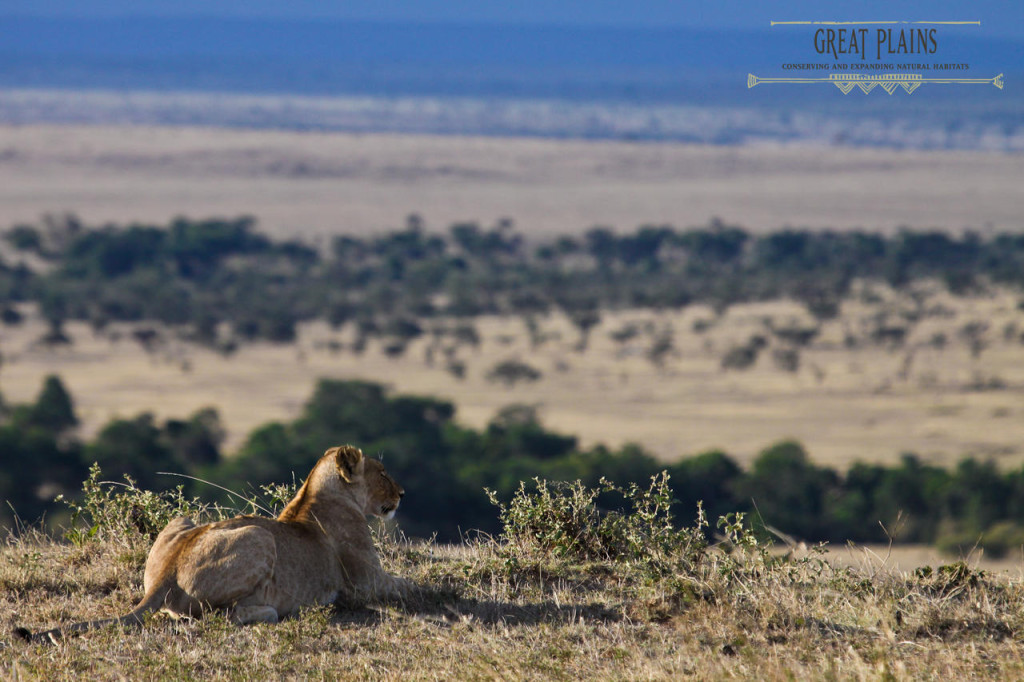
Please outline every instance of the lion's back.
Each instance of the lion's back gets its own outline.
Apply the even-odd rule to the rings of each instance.
[[[210,526],[207,531],[199,534],[177,557],[177,585],[191,598],[204,604],[227,606],[263,588],[273,577],[278,554],[275,536],[268,530],[253,524],[243,524],[233,527]]]

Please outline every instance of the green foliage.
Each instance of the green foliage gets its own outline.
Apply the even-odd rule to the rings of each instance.
[[[220,449],[226,436],[217,411],[210,407],[201,409],[186,420],[170,419],[164,423],[164,438],[176,465],[183,465],[184,469],[189,471],[217,464],[220,458]]]
[[[783,559],[772,554],[770,540],[766,541],[763,535],[759,534],[749,522],[743,512],[731,512],[718,518],[717,527],[723,538],[720,545],[725,553],[725,557],[718,567],[719,573],[732,580],[741,579],[749,575],[758,576],[783,563]]]
[[[749,345],[735,346],[729,349],[723,357],[721,361],[721,368],[724,370],[746,370],[753,366],[757,360],[760,348],[756,346],[747,344]]]
[[[65,536],[76,545],[95,539],[101,539],[131,545],[141,542],[150,542],[174,517],[187,516],[200,523],[225,517],[223,510],[200,502],[197,498],[189,499],[184,495],[184,485],[167,491],[155,492],[140,488],[132,478],[126,475],[123,484],[100,480],[101,470],[98,464],[93,464],[82,487],[81,501],[67,500],[61,495],[57,500],[65,502],[72,512],[71,525]]]
[[[390,397],[382,386],[368,382],[321,380],[297,421],[287,424],[268,424],[254,431],[236,456],[224,461],[210,476],[231,486],[271,484],[293,475],[298,479],[306,475],[318,456],[329,446],[344,443],[358,444],[368,456],[381,455],[388,469],[406,489],[419,491],[402,502],[403,515],[410,520],[406,531],[414,534],[429,535],[436,531],[446,538],[458,537],[460,523],[486,504],[480,489],[469,490],[453,471],[451,449],[445,435],[455,411],[450,402],[412,396]]]
[[[56,499],[71,510],[71,519],[65,534],[66,538],[78,546],[92,540],[112,541],[127,545],[151,542],[170,521],[179,517],[187,517],[200,524],[232,517],[239,513],[257,513],[275,517],[296,494],[298,486],[294,481],[260,486],[258,492],[242,495],[233,492],[231,506],[204,502],[197,496],[188,497],[184,484],[156,491],[141,487],[130,475],[124,475],[122,482],[101,480],[101,467],[93,462],[82,486],[80,497],[71,499],[62,494]]]
[[[486,430],[488,461],[494,463],[519,457],[526,456],[547,460],[555,459],[566,456],[576,448],[577,440],[574,436],[565,436],[543,429],[535,406],[516,404],[512,404],[503,408],[493,417]]]
[[[642,566],[646,571],[661,574],[683,565],[692,569],[701,558],[706,547],[703,536],[706,523],[701,512],[695,528],[679,530],[675,526],[671,512],[672,494],[668,486],[668,473],[651,477],[648,487],[642,488],[634,482],[622,488],[602,477],[598,488],[588,488],[581,482],[550,482],[535,477],[532,492],[523,481],[507,506],[503,504],[493,490],[487,490],[489,499],[498,509],[502,526],[501,539],[508,557],[517,559],[527,556],[549,556],[571,561],[610,561]],[[610,494],[621,498],[619,510],[603,511],[598,505],[599,498]]]
[[[0,322],[6,325],[13,326],[20,325],[24,320],[24,315],[15,308],[9,305],[0,309]]]
[[[167,226],[145,225],[87,227],[72,218],[54,222],[44,230],[22,225],[7,232],[7,238],[28,249],[44,249],[56,267],[36,276],[26,268],[0,268],[0,292],[9,300],[37,300],[51,320],[150,320],[191,327],[196,338],[205,338],[217,323],[228,322],[240,338],[292,342],[298,322],[322,317],[337,326],[353,319],[381,317],[394,321],[386,334],[407,339],[417,336],[425,317],[464,317],[488,313],[531,315],[559,307],[578,324],[581,351],[602,310],[625,307],[665,309],[697,302],[722,310],[735,303],[788,297],[804,302],[815,318],[833,318],[854,279],[885,281],[898,286],[923,278],[945,281],[953,293],[967,293],[986,280],[1020,287],[1024,281],[1024,240],[1013,234],[984,239],[969,233],[959,238],[941,233],[904,231],[892,237],[856,232],[791,230],[756,236],[716,220],[705,227],[677,230],[669,226],[643,226],[628,234],[597,226],[582,237],[560,236],[529,250],[508,220],[486,229],[474,223],[453,225],[446,235],[427,235],[420,219],[410,220],[404,229],[369,238],[337,237],[329,255],[294,241],[275,242],[255,232],[252,218],[225,220],[177,219]]]
[[[72,398],[59,378],[54,375],[50,375],[45,378],[43,387],[32,410],[29,418],[32,425],[51,430],[57,434],[77,426],[78,420],[75,414]]]
[[[252,508],[253,513],[258,510],[263,510],[273,516],[278,516],[298,492],[300,486],[294,479],[289,483],[274,483],[260,486],[260,495],[256,498],[252,497],[244,498],[247,505]]]
[[[66,260],[65,273],[76,277],[97,276],[105,278],[114,278],[157,263],[166,240],[166,231],[156,227],[133,226],[122,231],[112,227],[86,232],[74,241],[64,255]]]
[[[972,518],[966,523],[949,520],[939,526],[938,535],[935,540],[936,547],[946,555],[965,557],[979,550],[984,551],[986,557],[998,559],[1008,556],[1016,556],[1024,552],[1024,525],[1018,521],[1001,520],[979,531],[971,529]]]
[[[7,241],[16,249],[23,251],[41,253],[43,248],[43,242],[41,233],[35,226],[21,224],[13,226],[4,236]]]
[[[98,462],[103,469],[113,476],[129,475],[143,487],[158,490],[166,486],[167,480],[160,472],[191,474],[218,463],[220,459],[220,445],[224,436],[216,411],[211,408],[204,408],[186,420],[168,420],[161,425],[151,413],[143,413],[128,419],[114,419],[101,429],[94,441],[85,446],[84,455],[86,461]]]
[[[944,268],[996,268],[1000,279],[1013,279],[1021,241],[1000,237],[992,241],[906,233],[891,239],[868,235],[789,231],[757,238],[720,222],[680,233],[667,226],[644,226],[631,235],[595,228],[581,240],[560,236],[544,251],[527,252],[507,221],[486,229],[473,225],[455,226],[447,237],[425,234],[421,220],[411,218],[405,229],[368,239],[338,238],[330,260],[296,242],[274,243],[254,232],[252,219],[192,221],[180,218],[167,227],[139,225],[90,229],[71,217],[47,220],[44,245],[55,266],[32,290],[56,332],[68,317],[95,321],[152,319],[175,325],[193,325],[195,337],[217,344],[217,325],[228,321],[238,337],[292,341],[297,322],[329,312],[334,322],[384,320],[359,331],[411,339],[423,331],[421,316],[486,311],[531,313],[557,303],[578,323],[582,341],[599,319],[598,311],[613,305],[670,306],[696,299],[719,305],[788,293],[805,300],[836,300],[851,277],[932,276]],[[492,425],[483,435],[453,426],[451,406],[429,399],[390,397],[373,385],[320,386],[305,415],[293,424],[271,425],[254,433],[240,458],[220,464],[218,424],[197,417],[160,424],[150,415],[112,422],[85,448],[67,440],[52,440],[37,427],[67,428],[75,424],[69,398],[52,383],[33,410],[11,409],[24,433],[9,433],[11,458],[31,452],[40,464],[24,477],[32,486],[14,486],[10,498],[32,510],[35,484],[65,479],[67,475],[38,473],[62,460],[67,473],[94,459],[116,474],[129,473],[143,486],[161,487],[152,472],[210,470],[229,479],[266,484],[288,471],[303,473],[325,444],[352,441],[383,455],[411,482],[428,488],[422,526],[442,519],[447,534],[456,533],[462,518],[481,515],[477,489],[486,483],[508,492],[521,480],[537,474],[594,481],[601,473],[618,472],[636,482],[658,470],[652,459],[637,448],[578,450],[573,437],[547,432],[538,421]],[[891,522],[896,512],[911,509],[910,537],[932,537],[942,516],[966,514],[980,530],[1000,521],[1010,500],[1002,493],[979,501],[966,489],[936,496],[929,488],[936,478],[929,471],[884,472],[869,489],[853,475],[835,485],[817,480],[813,466],[796,465],[799,484],[776,504],[772,473],[728,474],[684,495],[683,506],[695,505],[699,494],[744,509],[749,499],[759,500],[767,522],[801,534],[865,533],[856,512]],[[12,301],[26,295],[30,272],[4,269],[1,273]],[[812,527],[775,511],[792,504],[823,519]],[[475,345],[480,339],[469,321],[456,328],[455,339]],[[507,367],[492,376],[535,379],[532,368]],[[673,350],[668,336],[653,346],[650,359],[657,363]],[[456,294],[447,308],[430,300],[445,291]],[[968,263],[950,257],[951,249],[961,247]],[[998,482],[990,476],[977,483],[987,490]],[[902,475],[910,479],[905,486],[892,483]],[[20,235],[31,241],[30,227]]]
[[[485,486],[495,489],[503,496],[512,494],[521,481],[537,475],[565,479],[582,478],[594,485],[603,474],[628,482],[644,481],[660,469],[654,459],[633,445],[614,453],[602,447],[580,452],[575,438],[545,430],[534,407],[514,405],[501,410],[483,432],[464,428],[454,423],[454,407],[448,402],[413,396],[390,396],[382,386],[366,382],[322,380],[297,420],[287,424],[268,424],[253,432],[240,452],[204,475],[232,487],[266,485],[292,475],[300,479],[327,445],[356,442],[369,456],[380,455],[389,471],[411,492],[402,504],[403,531],[414,536],[435,536],[444,541],[457,540],[465,530],[497,531],[498,521],[482,490]]]
[[[801,538],[817,539],[828,533],[827,509],[831,491],[839,485],[839,478],[835,471],[811,464],[806,452],[800,444],[792,441],[784,441],[764,450],[755,460],[749,473],[739,485],[741,495],[751,498],[764,523]]]
[[[98,462],[106,473],[116,478],[127,475],[141,488],[160,491],[169,487],[172,480],[157,473],[166,472],[190,475],[218,466],[224,433],[215,410],[206,408],[185,419],[158,423],[150,413],[109,422],[92,441],[83,445],[76,437],[77,418],[72,398],[57,376],[46,377],[36,403],[5,406],[0,411],[0,496],[6,504],[0,510],[0,523],[10,524],[16,515],[23,520],[34,520],[52,509],[49,503],[57,494],[68,495],[79,486],[91,462]]]
[[[959,561],[951,564],[942,565],[934,569],[930,566],[918,567],[913,574],[913,581],[930,592],[945,596],[955,595],[969,588],[977,588],[983,584],[986,576],[984,571],[970,568],[965,562]]]
[[[667,469],[672,478],[677,498],[676,511],[677,516],[689,516],[701,503],[709,518],[716,519],[729,513],[747,508],[747,502],[741,498],[737,487],[742,478],[743,473],[738,464],[724,452],[715,450],[682,459]]]
[[[81,481],[86,469],[82,461],[82,448],[74,436],[74,426],[77,422],[70,396],[56,377],[50,376],[46,380],[35,404],[0,405],[0,499],[5,503],[0,509],[0,524],[13,524],[15,514],[23,520],[34,520],[46,510],[53,495],[74,489]]]
[[[527,363],[517,360],[512,359],[499,362],[486,373],[485,378],[489,381],[501,383],[507,387],[511,387],[520,382],[533,382],[539,380],[542,376],[541,372]]]
[[[179,481],[158,472],[186,475],[185,493],[220,496],[188,476],[202,478],[235,490],[249,491],[243,499],[220,497],[222,503],[259,505],[250,510],[281,507],[324,449],[339,443],[356,443],[370,456],[378,456],[410,493],[402,504],[402,526],[407,534],[453,542],[469,529],[498,533],[502,522],[481,490],[490,488],[499,499],[521,499],[523,480],[543,479],[549,500],[573,499],[564,528],[574,523],[602,527],[601,543],[615,537],[617,516],[592,516],[599,509],[623,509],[639,499],[651,477],[666,469],[676,485],[670,513],[683,519],[706,508],[713,519],[736,511],[754,520],[753,531],[766,538],[776,533],[806,541],[939,543],[947,552],[966,553],[979,546],[994,555],[1016,551],[1024,541],[1024,469],[1001,473],[993,463],[965,460],[952,470],[927,465],[908,453],[896,467],[857,463],[844,473],[814,464],[801,444],[787,440],[765,449],[746,472],[725,452],[714,451],[683,459],[667,467],[638,446],[580,448],[577,438],[545,429],[535,406],[512,404],[499,411],[483,431],[457,425],[453,404],[435,398],[389,394],[384,387],[370,382],[322,380],[295,422],[267,424],[253,431],[237,456],[222,459],[220,449],[224,434],[215,410],[203,409],[186,419],[156,420],[150,413],[111,421],[87,444],[76,441],[73,428],[54,428],[73,423],[73,402],[57,378],[49,378],[36,404],[3,406],[0,428],[0,491],[12,512],[31,520],[48,510],[47,500],[57,493],[70,494],[86,474],[87,464],[95,461],[112,479],[128,476],[137,489],[168,491]],[[576,489],[563,488],[556,481],[578,481]],[[611,487],[604,479],[622,481],[622,488]]]

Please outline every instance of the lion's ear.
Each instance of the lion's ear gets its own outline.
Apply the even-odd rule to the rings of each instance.
[[[360,449],[350,445],[346,445],[329,449],[325,454],[334,455],[337,471],[343,480],[350,483],[355,473],[356,468],[363,459],[363,454]]]

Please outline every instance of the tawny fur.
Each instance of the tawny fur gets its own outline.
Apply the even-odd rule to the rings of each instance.
[[[316,464],[299,491],[276,519],[245,515],[200,526],[184,516],[171,521],[157,537],[146,561],[143,598],[131,612],[119,618],[83,622],[33,635],[20,627],[16,634],[31,641],[55,641],[69,634],[113,623],[140,625],[147,615],[162,609],[178,616],[197,616],[208,609],[225,609],[237,623],[274,622],[304,605],[332,603],[340,598],[349,604],[401,597],[410,583],[383,571],[366,522],[367,515],[392,516],[404,492],[377,461],[364,458],[360,449],[350,446],[330,448]]]

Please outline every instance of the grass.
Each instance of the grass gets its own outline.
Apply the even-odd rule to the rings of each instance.
[[[715,215],[761,230],[787,225],[860,226],[889,231],[900,225],[1011,228],[1019,223],[1019,182],[1024,164],[1015,154],[868,149],[786,146],[712,146],[575,140],[216,129],[194,127],[90,126],[0,126],[0,149],[16,150],[0,169],[0,196],[8,222],[29,222],[48,212],[73,209],[90,222],[163,221],[187,208],[195,215],[256,215],[266,230],[290,238],[337,234],[342,229],[366,233],[394,226],[414,211],[422,214],[437,230],[471,217],[486,222],[513,215],[519,228],[534,236],[609,224],[625,230],[644,223],[674,222],[679,226],[700,223]],[[300,177],[287,171],[302,167],[315,171]]]
[[[24,325],[0,329],[4,399],[11,403],[34,401],[45,376],[58,373],[74,398],[83,439],[90,439],[114,416],[126,418],[150,409],[161,419],[182,418],[206,406],[216,406],[228,434],[223,451],[230,457],[253,429],[268,422],[295,419],[319,378],[363,379],[392,386],[394,392],[436,396],[455,402],[458,422],[482,430],[501,408],[514,403],[539,405],[547,428],[579,436],[583,448],[602,443],[615,448],[632,441],[667,461],[719,448],[747,466],[767,444],[783,439],[799,439],[817,463],[844,470],[857,460],[891,465],[905,452],[915,452],[934,465],[953,466],[964,456],[996,460],[1002,470],[1024,465],[1024,420],[1019,406],[1024,387],[1024,344],[1002,333],[1010,324],[1024,330],[1024,312],[1017,307],[1020,296],[1006,291],[976,298],[953,298],[937,289],[927,301],[920,320],[898,350],[871,340],[880,315],[894,319],[917,310],[909,294],[880,289],[844,301],[837,319],[825,321],[813,342],[801,349],[795,373],[777,368],[772,353],[785,345],[768,332],[767,319],[776,329],[813,324],[801,306],[785,301],[734,306],[721,316],[699,305],[679,311],[604,311],[584,353],[574,349],[579,333],[563,315],[540,316],[531,321],[545,340],[534,347],[523,319],[488,317],[472,320],[481,343],[455,347],[450,361],[438,351],[430,364],[426,357],[433,338],[416,339],[401,357],[391,357],[373,340],[362,354],[353,353],[355,324],[334,332],[322,321],[302,326],[296,345],[245,344],[231,359],[173,338],[164,350],[150,355],[131,337],[132,325],[115,325],[98,337],[83,322],[66,325],[75,345],[53,351],[33,344],[45,329],[38,315],[29,311]],[[512,357],[542,372],[542,379],[506,387],[486,380],[488,370]],[[743,371],[721,369],[727,350],[759,336],[771,338],[754,365]],[[989,321],[988,348],[976,359],[960,331],[978,319]],[[673,350],[651,356],[659,341],[671,336]],[[630,324],[638,331],[628,339],[617,333]],[[949,339],[941,349],[930,343],[935,334]],[[446,370],[451,361],[460,365],[460,377]]]
[[[386,568],[418,583],[422,589],[403,602],[352,608],[312,607],[276,625],[233,626],[219,613],[194,621],[155,616],[141,630],[99,629],[55,646],[29,646],[0,637],[0,676],[11,679],[265,679],[269,678],[464,679],[914,679],[1015,678],[1024,674],[1024,589],[1021,584],[958,564],[906,573],[870,568],[836,568],[816,553],[779,555],[749,532],[741,516],[722,521],[716,543],[703,543],[703,520],[681,530],[669,528],[667,508],[659,506],[664,482],[653,481],[651,488],[620,491],[627,503],[621,515],[599,513],[592,490],[537,481],[501,507],[506,529],[497,537],[471,536],[458,546],[407,540],[382,528],[377,537]],[[142,570],[150,540],[145,532],[107,517],[92,535],[70,543],[28,528],[0,545],[0,625],[8,633],[15,624],[35,629],[127,611],[141,595]],[[140,505],[143,517],[179,501],[126,487],[111,494],[121,511]]]

